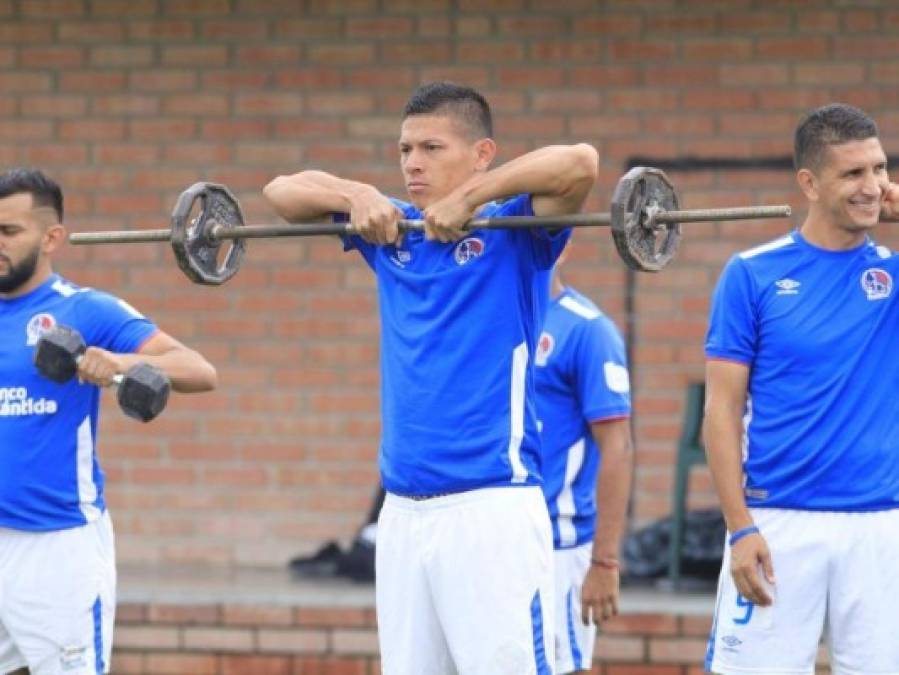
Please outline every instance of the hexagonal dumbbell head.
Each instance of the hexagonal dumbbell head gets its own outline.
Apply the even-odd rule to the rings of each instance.
[[[57,383],[65,383],[76,375],[78,358],[85,352],[86,346],[79,332],[65,326],[55,326],[40,337],[36,346],[34,354],[34,363],[40,373],[45,377]]]
[[[165,407],[167,403],[171,386],[168,377],[158,368],[146,363],[140,363],[128,369],[118,384],[117,399],[121,408],[126,415],[144,422],[154,419]]]

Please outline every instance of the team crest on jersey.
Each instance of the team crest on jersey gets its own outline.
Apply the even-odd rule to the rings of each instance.
[[[884,299],[890,296],[892,290],[893,282],[891,275],[885,270],[878,268],[869,268],[863,272],[861,279],[861,284],[867,296],[867,300],[879,300]]]
[[[554,338],[550,333],[544,332],[540,335],[537,346],[535,356],[535,365],[541,367],[546,365],[548,359],[554,348]]]
[[[485,244],[480,238],[474,237],[467,237],[457,244],[454,251],[454,258],[458,265],[463,265],[482,255],[485,249]]]
[[[26,329],[26,346],[32,346],[36,345],[40,337],[56,325],[56,320],[51,314],[45,313],[40,313],[32,317],[28,322]]]

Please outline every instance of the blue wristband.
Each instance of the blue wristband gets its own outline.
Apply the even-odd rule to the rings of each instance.
[[[732,533],[729,539],[729,545],[732,546],[741,539],[749,535],[759,533],[759,528],[753,525],[737,530],[736,532]]]

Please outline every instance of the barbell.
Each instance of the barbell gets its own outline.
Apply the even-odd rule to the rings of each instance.
[[[587,227],[610,226],[618,253],[628,266],[639,271],[658,272],[671,262],[676,253],[681,237],[681,223],[786,217],[792,213],[788,205],[686,210],[680,210],[676,190],[662,170],[649,167],[635,167],[622,176],[615,188],[609,213],[584,213],[567,215],[476,218],[467,223],[465,230],[500,228],[565,227]],[[246,254],[246,239],[351,234],[355,232],[352,223],[334,223],[245,225],[238,200],[225,185],[199,181],[183,192],[178,199],[172,213],[170,229],[73,233],[68,237],[71,243],[80,245],[158,242],[169,241],[180,269],[196,284],[221,285],[237,273]],[[400,232],[424,231],[424,220],[400,220],[398,224]],[[226,242],[230,242],[230,248],[222,250]],[[199,205],[197,216],[190,217]]]

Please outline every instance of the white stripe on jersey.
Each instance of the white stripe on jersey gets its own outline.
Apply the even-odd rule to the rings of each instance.
[[[61,279],[57,279],[51,286],[52,289],[61,295],[67,298],[79,293],[82,293],[93,290],[89,287],[78,288]]]
[[[601,316],[602,313],[598,310],[580,303],[577,300],[570,296],[566,295],[559,302],[560,306],[564,307],[570,311],[586,319],[591,320]]]
[[[522,483],[528,478],[528,472],[521,459],[520,448],[524,435],[525,384],[528,359],[527,342],[522,342],[513,351],[510,393],[510,436],[508,452],[510,464],[513,470],[512,483]]]
[[[93,457],[94,445],[91,430],[91,419],[88,415],[79,426],[77,432],[77,479],[80,508],[87,522],[93,522],[100,516],[100,512],[94,504],[97,498],[97,487],[93,479]]]
[[[585,441],[583,437],[568,448],[565,473],[562,489],[556,501],[558,512],[558,522],[560,546],[572,546],[577,540],[577,533],[572,520],[576,513],[576,509],[572,487],[573,483],[583,464],[585,452]]]
[[[741,259],[748,259],[760,254],[781,248],[795,243],[795,242],[791,234],[789,234],[762,245],[761,245],[738,254]]]

